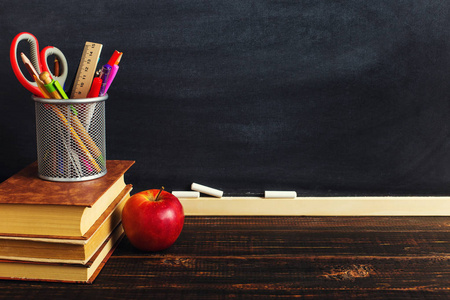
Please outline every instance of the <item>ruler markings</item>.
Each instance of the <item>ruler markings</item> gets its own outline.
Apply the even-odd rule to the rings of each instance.
[[[76,76],[76,80],[72,89],[71,98],[76,99],[82,98],[86,98],[89,92],[96,70],[102,48],[102,44],[89,42],[86,42],[82,55]]]

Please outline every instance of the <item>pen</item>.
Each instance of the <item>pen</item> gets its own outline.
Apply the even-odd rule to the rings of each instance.
[[[102,85],[100,91],[99,96],[104,96],[106,93],[106,88],[109,78],[112,68],[120,57],[122,53],[116,50],[115,51],[110,59],[107,64],[105,64],[102,68],[101,74],[100,77],[102,80]]]
[[[87,146],[92,153],[92,155],[87,150],[87,154],[85,153],[87,157],[95,169],[100,173],[101,169],[95,160],[92,156],[96,157],[103,163],[103,157],[100,150],[90,136],[81,123],[77,115],[76,111],[74,107],[71,108],[74,114],[70,119],[75,130],[78,134],[76,135],[79,136],[86,142]],[[44,81],[44,85],[53,99],[62,99],[60,94],[57,92],[59,91],[65,99],[68,99],[67,95],[66,95],[57,81],[51,79],[48,72],[42,72],[40,76],[40,80]],[[87,149],[83,143],[83,147]]]
[[[102,67],[102,68],[100,77],[102,81],[101,90],[100,88],[99,96],[104,96],[105,94],[106,86],[112,67],[109,65],[107,64]]]
[[[79,136],[74,130],[64,115],[55,105],[50,105],[46,104],[46,108],[51,108],[56,115],[59,119],[69,131],[71,135],[80,148],[84,153],[86,156],[90,155],[90,153],[85,151],[87,150],[86,146],[83,143]],[[37,77],[33,75],[34,79],[45,98],[52,98],[45,87],[44,83]],[[58,164],[59,168],[58,168],[61,173],[61,161],[59,161],[60,163]],[[56,157],[55,160],[56,162]]]
[[[78,146],[80,150],[84,155],[91,165],[93,167],[99,172],[102,171],[100,167],[97,163],[87,147],[83,142],[89,143],[88,142],[79,127],[82,124],[76,124],[72,121],[80,120],[75,116],[73,116],[70,122],[61,112],[56,106],[52,105],[52,108],[66,128],[68,128],[71,135],[75,142]],[[99,156],[97,152],[93,155]],[[71,123],[75,126],[73,128],[71,125]],[[84,142],[83,141],[84,138]]]

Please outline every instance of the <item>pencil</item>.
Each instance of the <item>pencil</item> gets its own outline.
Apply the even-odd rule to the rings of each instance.
[[[79,148],[95,169],[100,173],[101,169],[85,145],[82,140],[77,133],[70,124],[66,117],[61,112],[58,108],[53,105],[51,105],[52,108],[58,117],[69,130],[70,133],[72,137],[78,146]]]
[[[55,88],[51,86],[52,80],[49,73],[45,71],[39,75],[40,81],[41,79],[44,83],[44,85],[46,88],[52,99],[62,99],[62,97]]]
[[[59,76],[60,74],[60,66],[58,58],[55,55],[54,62],[54,71],[53,73],[55,77]]]
[[[101,151],[91,137],[84,127],[80,120],[77,116],[72,115],[72,124],[80,137],[84,140],[93,157],[99,159],[102,164],[104,163]]]
[[[36,70],[33,66],[31,62],[23,52],[21,54],[21,58],[25,66],[32,77],[37,76],[35,77],[39,77],[39,75]]]
[[[45,87],[43,82],[35,75],[33,75],[34,80],[37,84],[37,85],[43,96],[43,97],[48,99],[51,98],[51,97]],[[45,160],[50,160],[51,162],[55,162],[51,165],[52,167],[52,171],[55,175],[56,171],[56,160],[56,151],[51,151],[51,154],[50,159],[47,154],[44,157]],[[61,113],[58,108],[48,104],[44,104],[44,107],[47,109],[51,108],[55,113],[59,118],[58,111],[60,115]]]
[[[33,75],[33,77],[38,86],[39,89],[42,93],[45,99],[46,98],[51,98],[51,95],[50,95],[45,87],[43,82],[35,75]]]
[[[77,133],[70,124],[66,117],[64,115],[55,105],[49,105],[49,106],[54,112],[60,120],[69,131],[72,137],[85,156],[89,159],[97,171],[101,171],[101,169],[93,158],[89,151]],[[42,81],[38,78],[34,78],[37,83],[39,88],[42,92],[43,93],[45,98],[51,98],[50,96],[44,87]],[[79,123],[79,120],[77,117],[78,121]]]
[[[97,146],[88,133],[77,116],[71,115],[71,120],[75,130],[72,132],[77,134],[72,136],[91,163],[95,169],[99,172],[101,171],[101,168],[93,157],[98,158],[103,164],[103,159],[101,151]],[[63,99],[56,89],[52,91],[48,88],[52,81],[48,72],[44,72],[40,74],[40,78],[46,85],[48,91],[52,98],[57,99]],[[69,130],[74,130],[65,117],[64,118],[63,122],[69,126],[70,126]],[[87,146],[83,143],[83,139],[86,142]]]

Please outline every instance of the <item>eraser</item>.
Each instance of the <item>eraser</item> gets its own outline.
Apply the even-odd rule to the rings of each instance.
[[[265,198],[296,198],[297,196],[297,195],[296,191],[265,191]]]
[[[200,194],[199,192],[195,191],[172,191],[172,193],[175,197],[180,198],[199,198]]]
[[[200,192],[206,194],[216,197],[222,197],[223,193],[223,191],[195,183],[192,183],[191,188],[192,190]]]

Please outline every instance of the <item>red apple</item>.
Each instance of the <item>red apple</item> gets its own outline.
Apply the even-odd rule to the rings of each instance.
[[[159,251],[168,248],[176,241],[182,230],[184,222],[184,213],[183,208],[178,198],[170,193],[163,190],[152,189],[137,193],[128,199],[123,209],[122,216],[122,224],[125,232],[132,245],[141,250],[146,251]]]

